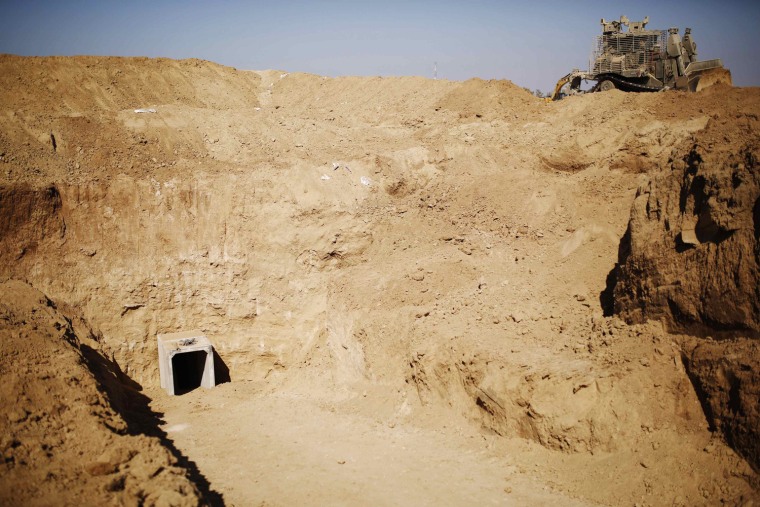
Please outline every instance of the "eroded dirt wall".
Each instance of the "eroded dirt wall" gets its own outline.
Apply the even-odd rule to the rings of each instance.
[[[758,370],[760,366],[756,340],[760,331],[760,244],[758,236],[758,208],[760,201],[760,140],[757,116],[748,115],[735,124],[713,119],[706,130],[679,149],[674,150],[670,167],[655,174],[645,187],[640,188],[632,207],[628,230],[621,243],[619,268],[613,272],[615,311],[633,323],[648,319],[663,320],[672,331],[698,336],[684,343],[684,355],[710,424],[756,466],[760,466],[757,442],[760,437],[760,415],[757,410]]]
[[[283,227],[275,231],[267,210],[277,205],[259,197],[251,179],[241,181],[233,176],[217,178],[212,182],[201,178],[160,182],[120,176],[105,184],[62,185],[33,191],[24,185],[3,187],[3,209],[12,211],[1,220],[9,231],[3,238],[4,252],[10,257],[3,270],[6,276],[29,278],[59,294],[64,294],[108,336],[108,345],[115,358],[140,382],[156,379],[155,334],[199,327],[215,337],[215,344],[228,366],[240,377],[266,374],[276,361],[284,362],[296,344],[310,336],[325,309],[325,295],[317,274],[309,275],[310,264],[329,269],[332,264],[345,263],[371,243],[371,236],[346,223],[345,217],[330,215],[332,223],[316,234]],[[294,294],[288,274],[300,277],[298,294]],[[293,320],[285,314],[296,306],[302,310]],[[290,320],[287,332],[277,328]]]
[[[64,241],[66,229],[61,210],[62,202],[58,188],[53,185],[43,188],[34,188],[26,184],[7,186],[0,186],[0,237],[3,247],[0,251],[0,262],[7,266],[13,265],[27,255],[34,257],[39,247],[51,243],[59,245]]]
[[[712,427],[723,434],[730,445],[736,449],[752,463],[756,469],[760,467],[760,408],[757,403],[760,398],[760,375],[757,368],[760,363],[760,344],[757,340],[733,339],[723,342],[700,340],[690,340],[685,349],[685,363],[702,402],[704,410]]]
[[[692,147],[675,154],[671,169],[654,175],[651,181],[640,189],[632,208],[629,233],[622,248],[620,279],[615,289],[616,311],[632,321],[639,321],[644,318],[664,318],[675,329],[693,327],[694,331],[722,333],[733,331],[757,334],[760,330],[760,248],[758,241],[757,208],[760,201],[760,169],[757,162],[760,150],[756,129],[738,133],[745,134],[731,144],[722,146],[711,139],[721,128],[712,125],[707,133],[697,138]]]

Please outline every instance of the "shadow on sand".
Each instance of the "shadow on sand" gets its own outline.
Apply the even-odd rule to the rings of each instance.
[[[87,364],[111,402],[113,407],[127,423],[129,433],[133,435],[142,434],[158,438],[176,459],[179,466],[187,470],[190,480],[197,486],[207,506],[220,507],[225,505],[223,495],[212,489],[206,477],[201,473],[196,464],[179,450],[159,426],[164,423],[162,413],[157,413],[150,408],[150,399],[142,393],[142,386],[124,374],[117,363],[107,358],[100,352],[84,344],[79,344]],[[214,350],[215,367],[221,374],[217,374],[218,383],[230,382],[229,369]]]

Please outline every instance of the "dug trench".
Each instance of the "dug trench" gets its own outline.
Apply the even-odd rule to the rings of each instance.
[[[434,81],[418,78],[328,78],[299,74],[241,71],[207,62],[116,58],[27,58],[4,56],[0,58],[0,257],[2,292],[3,469],[0,490],[9,503],[45,503],[60,495],[141,504],[487,504],[741,504],[758,500],[758,236],[758,90],[714,87],[699,93],[627,94],[615,91],[546,104],[507,81]],[[170,398],[158,386],[157,333],[201,329],[215,345],[220,385]]]

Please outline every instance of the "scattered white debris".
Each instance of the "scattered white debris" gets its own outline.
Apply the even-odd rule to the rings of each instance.
[[[142,109],[135,109],[134,112],[137,113],[154,113],[158,112],[154,108],[144,109],[140,108]]]
[[[182,423],[180,424],[176,424],[165,428],[164,431],[168,433],[177,432],[183,431],[183,430],[187,429],[190,425],[186,423]]]
[[[323,174],[320,179],[323,180],[330,180],[331,178],[327,174]]]
[[[345,169],[350,173],[352,172],[348,165],[342,164],[338,162],[332,162],[333,170],[337,170],[338,169],[342,166]]]
[[[367,177],[365,176],[361,176],[360,180],[362,184],[366,186],[370,186],[372,184],[371,180]]]
[[[280,79],[281,79],[289,75],[289,73],[285,73],[280,75]]]
[[[256,111],[260,111],[261,109],[260,107],[256,107],[254,108]]]

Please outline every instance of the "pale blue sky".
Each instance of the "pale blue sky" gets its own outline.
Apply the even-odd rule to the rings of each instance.
[[[351,75],[412,75],[433,77],[433,64],[437,61],[439,78],[462,80],[472,77],[509,79],[521,86],[550,90],[557,79],[575,67],[586,68],[593,36],[600,33],[599,18],[618,19],[623,13],[634,21],[649,15],[651,28],[692,27],[701,59],[721,57],[739,86],[760,86],[760,1],[701,1],[633,0],[501,1],[479,0],[442,1],[420,0],[355,1],[335,0],[313,1],[108,1],[32,1],[0,2],[3,21],[0,31],[0,52],[24,55],[67,55],[84,54],[184,58],[197,57],[243,69],[301,71],[330,76]]]

